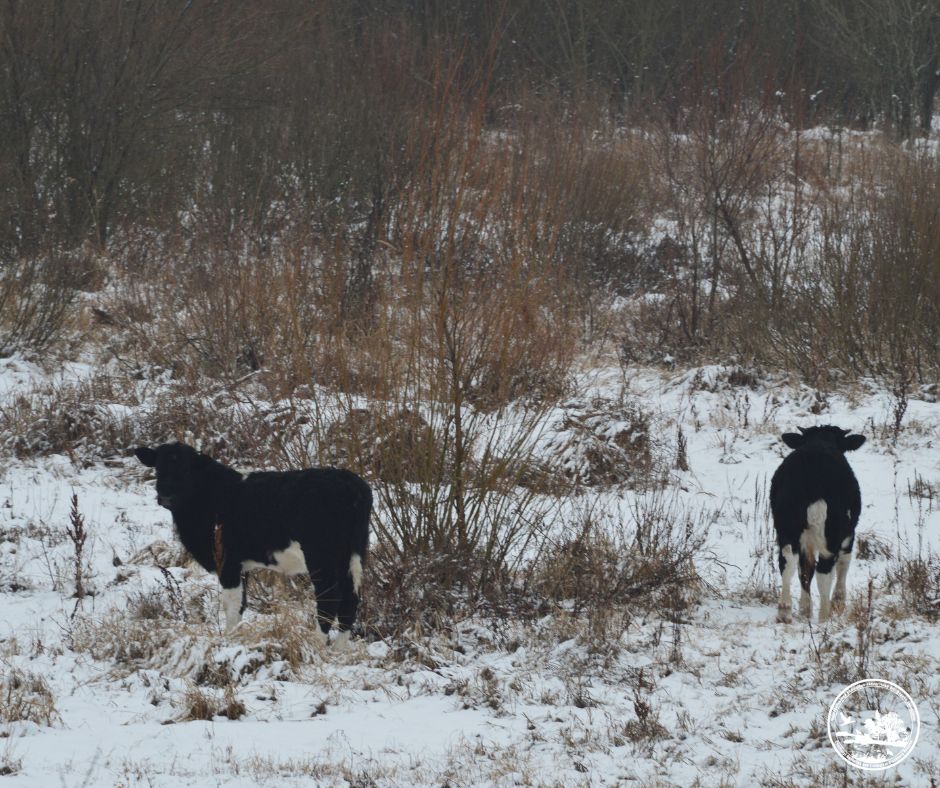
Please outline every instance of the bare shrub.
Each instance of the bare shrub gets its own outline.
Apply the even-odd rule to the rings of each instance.
[[[726,68],[718,46],[709,49],[683,90],[685,98],[678,113],[664,116],[654,129],[658,162],[669,189],[669,209],[675,218],[673,238],[677,253],[661,301],[647,301],[640,318],[653,324],[659,343],[658,350],[688,356],[706,349],[729,348],[747,359],[762,342],[762,323],[753,316],[771,317],[782,297],[789,272],[798,265],[808,238],[809,213],[799,177],[788,177],[790,167],[800,169],[799,149],[786,145],[787,135],[775,114],[771,95],[755,99],[748,83],[749,59],[756,54],[745,43],[739,57]]]
[[[434,430],[418,412],[405,410],[390,414],[361,408],[350,410],[346,416],[331,423],[324,436],[325,452],[330,463],[342,466],[354,464],[370,475],[392,483],[417,482],[428,473],[428,462],[437,462],[442,459],[434,445]]]
[[[876,625],[877,621],[874,600],[874,581],[869,579],[866,589],[854,592],[846,617],[855,626],[855,643],[845,640],[829,630],[816,631],[811,629],[810,638],[815,674],[819,682],[848,684],[870,677],[871,661],[877,636]]]
[[[311,379],[310,361],[323,327],[319,307],[324,298],[317,291],[319,261],[303,251],[303,239],[297,239],[298,249],[283,239],[263,254],[229,242],[210,229],[187,244],[154,251],[158,256],[138,266],[144,269],[121,279],[118,299],[111,310],[139,345],[141,354],[191,382],[208,377],[232,380],[263,369],[269,377],[293,370],[294,384]],[[170,253],[174,262],[167,264],[161,256]]]
[[[591,509],[582,512],[581,519],[570,525],[568,535],[546,542],[526,574],[526,585],[539,596],[555,604],[573,604],[575,610],[604,612],[616,605],[629,603],[633,608],[675,617],[697,601],[705,586],[700,570],[709,525],[706,513],[695,513],[683,508],[678,500],[662,491],[654,491],[636,499],[631,508],[629,527],[624,527],[599,516]]]
[[[217,715],[217,705],[214,698],[203,690],[194,687],[188,690],[183,699],[183,710],[179,721],[201,720],[210,721]]]
[[[899,430],[911,385],[924,381],[927,370],[935,370],[940,362],[937,352],[936,311],[938,280],[934,263],[938,251],[936,230],[940,222],[940,191],[937,187],[938,165],[936,159],[914,150],[903,150],[880,144],[869,155],[859,156],[854,177],[841,191],[820,204],[818,242],[803,268],[803,276],[793,282],[787,293],[787,307],[793,318],[776,325],[772,346],[780,360],[817,380],[824,371],[804,368],[808,358],[825,358],[827,365],[848,375],[869,374],[883,379],[895,396],[892,430]]]
[[[508,586],[508,578],[502,574],[493,580],[491,586],[483,589],[484,599],[473,593],[476,589],[474,580],[484,574],[484,568],[478,565],[482,557],[445,549],[434,551],[426,549],[416,558],[387,547],[387,543],[381,542],[370,551],[368,592],[363,597],[361,617],[368,638],[401,640],[404,649],[410,640],[417,640],[432,633],[447,632],[459,621],[480,610],[482,601],[498,599]]]
[[[674,469],[687,473],[690,469],[688,458],[688,443],[680,424],[677,428],[676,447],[676,455],[674,465]]]
[[[528,177],[538,209],[546,211],[557,228],[555,254],[583,289],[578,291],[590,302],[599,298],[598,286],[613,286],[617,292],[632,292],[659,279],[663,275],[655,255],[646,254],[644,247],[653,215],[662,205],[663,190],[655,172],[655,156],[647,134],[622,130],[596,104],[586,99],[581,101],[543,95],[526,95],[511,126],[516,146],[533,162]]]
[[[248,588],[248,607],[263,615],[276,615],[287,606],[294,606],[298,611],[310,606],[315,597],[314,586],[306,574],[290,576],[271,570],[257,570],[251,573]]]
[[[874,582],[870,577],[864,594],[859,594],[853,607],[851,617],[854,621],[856,628],[855,670],[856,677],[853,681],[869,677],[874,633],[875,608],[874,603]]]
[[[155,605],[137,604],[137,612],[141,617],[133,618],[120,614],[100,619],[95,619],[79,615],[74,619],[70,636],[71,646],[75,651],[88,653],[95,659],[112,662],[118,667],[129,671],[153,665],[169,668],[169,664],[176,662],[182,654],[189,658],[195,653],[200,653],[199,633],[194,629],[181,630],[177,623],[173,630],[166,626],[154,626],[155,619],[149,616],[162,614],[162,610]]]
[[[541,497],[535,490],[520,486],[523,464],[519,461],[531,455],[544,412],[538,408],[527,412],[487,416],[468,407],[455,418],[447,403],[434,402],[431,407],[432,443],[435,454],[418,457],[424,472],[415,484],[398,481],[395,477],[378,479],[377,496],[381,513],[376,529],[380,537],[396,555],[416,561],[452,553],[458,560],[438,565],[453,580],[481,591],[492,587],[533,538],[558,505],[554,500]],[[403,460],[393,454],[382,459],[384,467],[401,467]]]
[[[222,104],[238,95],[242,104],[251,102],[248,75],[259,77],[259,65],[290,36],[279,35],[282,13],[259,9],[222,10],[212,4],[184,9],[153,0],[131,7],[111,0],[95,0],[71,15],[51,6],[9,7],[1,20],[11,43],[2,53],[4,79],[0,83],[0,127],[9,143],[0,158],[5,173],[1,204],[5,210],[0,239],[6,247],[30,249],[44,234],[74,245],[89,237],[103,245],[124,216],[137,221],[149,211],[172,214],[195,172],[193,151],[203,148],[201,142],[190,148],[203,129],[203,113],[211,108],[226,115]],[[298,25],[307,15],[302,11],[291,16]],[[41,41],[46,57],[34,55]]]
[[[389,254],[396,264],[381,269],[375,313],[377,329],[349,351],[347,381],[363,364],[378,373],[369,389],[368,416],[345,385],[338,391],[314,391],[306,402],[294,403],[318,435],[317,458],[342,459],[376,479],[376,500],[383,513],[375,522],[379,538],[399,557],[437,556],[451,550],[465,559],[448,565],[455,582],[466,583],[471,570],[480,572],[471,585],[486,589],[524,545],[544,514],[533,490],[521,487],[526,459],[531,456],[552,405],[564,391],[575,346],[576,328],[564,297],[569,287],[554,262],[556,216],[543,204],[532,210],[525,203],[526,155],[489,145],[481,127],[485,104],[471,102],[469,116],[455,110],[449,91],[458,91],[455,74],[446,69],[436,76],[437,102],[412,141],[420,175],[408,186],[390,231]],[[298,464],[310,456],[310,435],[298,434],[283,454]]]
[[[58,337],[71,314],[80,278],[74,273],[78,263],[67,255],[51,254],[47,257],[26,258],[4,263],[0,272],[0,357],[25,349],[36,351],[42,350]]]
[[[894,557],[894,550],[891,543],[876,534],[872,532],[859,532],[856,539],[855,552],[856,557],[860,560],[865,560],[890,559]]]
[[[557,469],[574,483],[589,486],[604,486],[626,482],[639,487],[656,481],[657,463],[654,453],[652,417],[635,402],[623,403],[595,399],[590,402],[566,401],[562,415],[554,417],[545,427],[544,450],[556,458]]]
[[[698,357],[795,370],[808,382],[820,386],[864,374],[880,377],[896,395],[895,423],[903,416],[904,392],[930,378],[927,371],[938,369],[936,325],[936,233],[940,212],[936,157],[920,146],[898,147],[876,138],[864,145],[846,144],[838,133],[820,141],[781,125],[770,96],[761,101],[738,101],[741,75],[734,67],[679,114],[665,118],[654,130],[658,160],[669,189],[669,234],[676,251],[665,278],[650,296],[635,300],[621,312],[626,323],[620,355],[629,362],[661,359],[664,351],[681,358]]]
[[[532,588],[538,594],[554,600],[573,602],[575,611],[580,610],[584,605],[610,595],[610,579],[616,577],[620,568],[622,557],[609,535],[601,533],[588,521],[583,532],[573,539],[551,547],[545,550],[533,571]]]

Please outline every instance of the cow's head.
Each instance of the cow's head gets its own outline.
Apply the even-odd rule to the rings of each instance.
[[[845,430],[832,425],[805,428],[798,427],[799,433],[785,433],[781,436],[783,441],[789,448],[796,449],[813,444],[822,445],[836,450],[842,453],[860,448],[866,441],[865,436],[856,434],[851,436],[851,430]]]
[[[195,493],[200,469],[212,461],[208,457],[199,453],[193,447],[177,442],[160,445],[155,449],[147,447],[138,447],[134,452],[137,458],[146,466],[156,468],[157,502],[163,507],[171,510],[187,503]]]

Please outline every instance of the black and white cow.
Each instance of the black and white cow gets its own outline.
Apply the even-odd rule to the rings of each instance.
[[[819,621],[829,619],[832,604],[840,613],[844,606],[846,577],[861,507],[861,497],[858,482],[843,453],[861,448],[866,439],[834,426],[817,426],[782,435],[783,442],[794,451],[787,456],[772,477],[770,500],[779,551],[779,565],[782,576],[782,587],[779,602],[778,621],[791,620],[791,580],[799,566],[801,589],[800,612],[810,618],[812,609],[810,585],[815,572],[820,599]],[[833,567],[836,571],[836,585],[830,601]]]
[[[242,573],[265,566],[287,574],[309,573],[315,589],[319,628],[324,642],[335,618],[338,622],[339,645],[346,645],[357,612],[364,560],[367,553],[372,494],[368,483],[348,469],[324,468],[242,474],[178,441],[153,448],[141,447],[134,452],[143,464],[156,469],[157,502],[170,511],[182,544],[207,571],[219,574],[227,633],[239,624],[243,610]]]

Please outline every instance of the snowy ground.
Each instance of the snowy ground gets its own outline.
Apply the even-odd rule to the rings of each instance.
[[[409,643],[357,641],[348,652],[316,651],[292,621],[249,611],[243,630],[229,639],[219,633],[217,583],[199,570],[173,566],[167,580],[146,548],[173,552],[172,526],[136,461],[122,460],[83,467],[63,455],[0,463],[0,705],[0,737],[0,774],[16,786],[139,785],[463,784],[602,785],[931,785],[940,779],[940,627],[905,608],[899,589],[887,581],[906,560],[940,553],[940,404],[912,398],[894,443],[894,399],[874,385],[824,397],[779,378],[733,386],[724,368],[679,372],[598,370],[585,380],[582,400],[630,398],[652,415],[659,455],[677,452],[679,430],[687,441],[688,471],[670,470],[676,505],[709,527],[700,569],[711,589],[700,604],[676,616],[630,616],[614,610],[602,631],[560,611],[528,623],[469,618],[447,633],[427,633]],[[868,547],[850,568],[848,612],[823,626],[800,619],[778,625],[766,495],[770,477],[785,451],[778,433],[819,423],[833,423],[867,434],[869,442],[850,458],[862,488],[864,506],[858,536]],[[905,687],[919,704],[921,739],[910,758],[885,774],[866,775],[841,764],[826,739],[826,712],[841,688],[860,676],[887,678]],[[74,493],[90,534],[84,553],[93,593],[78,606],[73,597],[73,548],[65,533]],[[591,488],[574,505],[590,500],[613,527],[628,527],[640,492]],[[239,718],[183,721],[194,696],[243,705]],[[18,359],[3,361],[1,396],[13,397],[42,375],[38,371]],[[868,580],[873,579],[874,603],[870,626],[865,624]],[[75,376],[91,372],[78,365],[60,374]]]

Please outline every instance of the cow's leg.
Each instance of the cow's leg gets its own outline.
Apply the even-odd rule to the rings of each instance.
[[[355,578],[347,572],[339,581],[340,599],[337,616],[339,633],[336,643],[337,648],[344,648],[348,643],[351,629],[355,621],[359,603],[359,588]]]
[[[340,588],[335,572],[321,571],[314,580],[317,604],[317,619],[320,631],[327,636],[337,615],[340,601]]]
[[[781,591],[778,603],[778,621],[786,623],[791,621],[791,600],[792,596],[791,587],[791,581],[796,572],[798,565],[798,557],[792,545],[783,545],[778,552],[778,561],[781,574]]]
[[[801,589],[800,606],[800,613],[805,617],[810,618],[812,613],[811,590],[811,584],[815,571],[815,555],[812,549],[807,550],[805,544],[801,549],[799,557],[799,573]]]
[[[346,648],[350,638],[352,626],[355,620],[359,600],[352,587],[352,582],[349,577],[345,577],[340,580],[340,598],[337,612],[338,634],[335,644],[336,648],[341,650]]]
[[[840,613],[844,612],[846,595],[846,579],[847,573],[851,560],[851,543],[849,546],[849,552],[841,552],[835,566],[836,575],[835,582],[835,587],[832,599],[832,607],[835,612]]]
[[[846,579],[849,566],[852,558],[851,553],[841,553],[836,563],[836,578],[835,587],[833,595],[833,606],[836,612],[843,612],[845,606],[846,594]]]
[[[225,631],[228,635],[237,627],[241,620],[242,604],[244,594],[242,582],[241,562],[236,561],[225,558],[219,577],[222,588],[221,595],[222,605],[225,617]]]
[[[820,598],[819,621],[824,622],[829,619],[831,612],[832,581],[833,577],[832,571],[835,564],[835,556],[819,557],[816,569],[817,586]]]
[[[328,634],[336,617],[339,601],[339,589],[335,570],[331,567],[318,563],[312,551],[304,550],[304,557],[315,592],[316,635],[321,644],[326,644]]]

